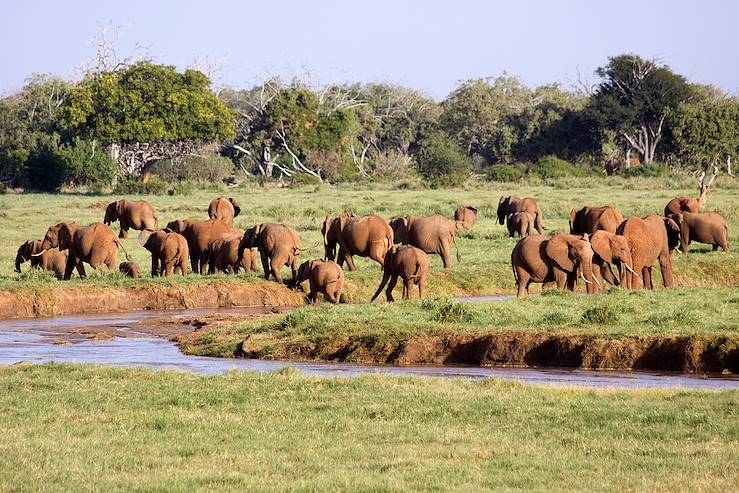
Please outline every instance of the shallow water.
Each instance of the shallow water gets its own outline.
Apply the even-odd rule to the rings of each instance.
[[[348,377],[378,373],[391,375],[478,379],[491,377],[520,381],[527,384],[597,388],[648,389],[680,388],[702,390],[739,389],[739,379],[734,377],[706,376],[645,372],[588,371],[565,369],[499,368],[446,366],[442,367],[421,366],[417,367],[379,366],[344,363],[327,363],[230,359],[189,356],[182,354],[174,343],[164,338],[148,336],[131,328],[147,321],[165,318],[180,319],[193,318],[216,314],[256,314],[273,312],[270,307],[212,310],[193,310],[169,312],[142,312],[4,321],[0,322],[0,365],[11,365],[22,361],[38,364],[56,362],[144,367],[159,370],[181,370],[206,375],[220,374],[233,370],[269,372],[286,367],[293,367],[309,375]],[[130,336],[101,340],[91,340],[83,335],[74,333],[79,329],[111,328]]]

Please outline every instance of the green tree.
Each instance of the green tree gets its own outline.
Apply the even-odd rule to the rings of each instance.
[[[468,179],[472,170],[472,164],[470,160],[461,150],[453,140],[440,133],[434,133],[423,141],[416,157],[420,174],[434,187],[443,186],[459,186]]]

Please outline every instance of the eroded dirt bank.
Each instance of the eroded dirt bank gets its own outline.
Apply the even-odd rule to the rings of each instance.
[[[284,286],[273,283],[252,284],[229,282],[214,282],[194,285],[172,286],[151,285],[114,288],[84,287],[62,288],[42,291],[0,292],[0,319],[5,319],[135,311],[142,310],[173,310],[211,308],[224,308],[242,306],[296,306],[302,304],[302,293],[289,290]]]
[[[739,342],[734,339],[720,338],[705,340],[693,336],[679,337],[654,337],[636,336],[617,338],[594,336],[556,335],[507,332],[509,333],[474,336],[429,336],[396,343],[365,338],[326,340],[308,344],[277,340],[259,335],[248,337],[235,351],[237,357],[345,361],[372,364],[426,365],[462,365],[551,367],[624,370],[633,369],[694,373],[739,372]]]

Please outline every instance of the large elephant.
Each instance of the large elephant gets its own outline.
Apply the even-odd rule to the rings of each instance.
[[[652,267],[659,259],[664,285],[668,289],[674,286],[674,276],[671,252],[679,244],[679,227],[673,219],[655,215],[650,215],[644,218],[631,217],[624,221],[617,230],[617,234],[622,235],[627,239],[631,252],[633,272],[629,273],[626,285],[632,289],[639,290],[643,286],[653,290],[652,275]]]
[[[540,235],[533,235],[521,239],[514,248],[511,255],[511,261],[515,280],[517,284],[517,296],[523,296],[527,295],[531,283],[538,283],[547,284],[555,282],[560,289],[567,288],[575,293],[578,275],[585,281],[587,294],[595,293],[599,282],[593,271],[593,250],[587,235],[581,236],[565,234],[561,234],[550,238]]]
[[[212,243],[216,241],[232,235],[234,230],[225,222],[219,219],[200,220],[188,219],[186,220],[178,220],[168,223],[167,229],[180,234],[185,237],[188,244],[192,272],[205,274]]]
[[[451,253],[452,243],[457,249],[457,259],[460,260],[456,239],[457,228],[459,223],[440,215],[427,216],[429,217],[408,216],[404,218],[398,218],[390,222],[395,242],[414,246],[429,254],[436,254],[441,256],[445,270],[451,269]]]
[[[296,278],[299,256],[302,250],[300,237],[296,231],[289,227],[281,224],[264,223],[253,227],[246,231],[239,245],[239,258],[243,258],[246,249],[257,248],[260,254],[266,281],[272,277],[278,284],[283,282],[280,272],[283,266],[290,266],[292,273],[292,279]]]
[[[517,234],[521,237],[529,236],[529,235],[534,234],[535,228],[535,216],[528,212],[518,212],[509,215],[507,219],[507,225],[509,233],[509,237],[513,238]]]
[[[310,289],[307,300],[310,304],[316,301],[318,293],[323,293],[325,299],[335,304],[339,303],[345,280],[343,269],[339,265],[332,261],[314,260],[303,262],[298,269],[296,276],[291,283],[293,287],[297,287],[307,280],[309,281]]]
[[[680,248],[683,253],[687,253],[691,242],[694,241],[712,245],[715,252],[719,246],[726,252],[729,252],[728,233],[728,225],[726,221],[720,214],[712,212],[702,213],[697,213],[686,212],[678,214],[672,214],[667,216],[676,222],[680,229]]]
[[[664,215],[668,216],[671,214],[678,214],[684,212],[699,213],[701,208],[699,198],[683,196],[678,196],[669,201],[664,210]]]
[[[541,209],[536,200],[530,197],[522,198],[514,196],[500,197],[497,213],[498,220],[500,225],[504,225],[507,217],[511,214],[519,212],[529,212],[535,216],[535,225],[539,234],[543,234],[544,230],[543,223],[543,214]]]
[[[598,277],[599,273],[604,279],[612,285],[617,286],[621,285],[626,288],[630,287],[628,284],[631,278],[628,274],[634,272],[631,266],[633,262],[631,256],[631,251],[627,239],[623,236],[603,230],[598,230],[590,236],[590,240],[591,246],[595,254],[593,258],[594,272]],[[611,269],[611,265],[615,265],[618,269],[619,277],[615,277]]]
[[[189,246],[185,237],[178,233],[166,229],[161,231],[151,232],[146,232],[141,236],[139,240],[142,246],[151,253],[151,273],[152,277],[163,276],[167,277],[173,275],[176,271],[180,271],[183,276],[188,276],[189,250]]]
[[[462,229],[471,230],[474,226],[478,212],[476,208],[469,206],[464,206],[457,209],[454,215],[454,219],[460,223]]]
[[[48,230],[42,243],[42,252],[35,255],[40,255],[47,250],[54,248],[61,250],[69,250],[68,258],[64,276],[64,280],[69,280],[75,267],[81,278],[86,278],[83,262],[98,270],[103,266],[114,272],[118,264],[117,259],[118,248],[123,249],[127,259],[130,259],[123,245],[109,226],[102,223],[94,223],[84,227],[72,221],[51,226]]]
[[[29,240],[24,243],[18,248],[15,260],[15,272],[20,273],[21,271],[21,265],[29,260],[31,264],[31,268],[39,268],[41,261],[40,257],[34,255],[42,251],[42,240]]]
[[[132,201],[125,199],[110,203],[107,207],[104,218],[104,224],[109,225],[113,222],[120,221],[120,238],[128,238],[128,229],[155,231],[158,226],[158,217],[155,208],[149,203],[145,201]]]
[[[241,209],[239,204],[234,198],[218,197],[211,202],[208,209],[208,214],[210,219],[219,219],[225,222],[230,226],[232,226],[235,217],[239,215]]]
[[[383,266],[386,253],[394,248],[394,236],[392,228],[384,219],[376,215],[370,215],[359,218],[350,213],[345,214],[333,219],[327,216],[322,227],[322,232],[327,260],[336,260],[336,245],[339,244],[338,263],[341,267],[346,260],[351,271],[355,271],[356,267],[354,263],[353,256],[369,257]]]
[[[217,240],[211,244],[211,250],[209,256],[209,273],[214,274],[220,272],[224,272],[228,274],[238,274],[241,268],[246,272],[257,272],[256,265],[256,248],[245,249],[241,257],[239,253],[239,245],[243,237],[243,233],[237,236],[227,237],[221,240]]]
[[[405,302],[410,299],[410,290],[413,285],[418,285],[420,298],[424,299],[430,262],[428,255],[423,250],[410,245],[400,246],[397,250],[388,252],[383,267],[383,278],[378,288],[372,297],[371,302],[377,298],[387,283],[386,297],[388,302],[394,302],[392,292],[396,285],[399,277],[403,280],[403,294],[402,298]]]
[[[613,207],[608,206],[604,207],[584,207],[579,210],[572,209],[570,213],[570,234],[592,234],[599,230],[615,233],[619,225],[624,221],[624,217],[620,211]]]

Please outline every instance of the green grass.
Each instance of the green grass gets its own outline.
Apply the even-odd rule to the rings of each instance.
[[[597,296],[574,296],[568,292],[552,291],[543,296],[497,302],[466,304],[440,300],[415,301],[406,303],[336,306],[327,304],[311,307],[259,323],[249,322],[218,330],[215,338],[189,340],[183,347],[184,351],[194,354],[230,357],[247,334],[253,334],[250,344],[258,348],[269,348],[264,357],[283,358],[295,357],[318,344],[337,344],[343,341],[360,341],[372,347],[396,347],[411,339],[428,336],[466,335],[473,336],[509,332],[566,336],[595,336],[613,339],[635,336],[645,336],[661,338],[693,336],[706,341],[727,340],[721,344],[739,348],[739,294],[735,288],[679,288],[667,290],[630,292],[618,288]]]
[[[627,180],[619,178],[559,181],[552,185],[529,186],[518,184],[474,183],[466,189],[436,190],[355,189],[351,187],[308,187],[293,189],[248,187],[231,190],[228,194],[237,197],[244,208],[235,223],[244,229],[258,222],[282,222],[295,228],[301,235],[303,245],[310,248],[302,254],[305,259],[323,257],[320,229],[324,216],[351,210],[361,215],[375,213],[388,219],[409,214],[423,215],[439,213],[450,217],[458,205],[474,205],[480,209],[479,221],[472,232],[463,232],[458,240],[463,262],[455,263],[451,272],[445,273],[437,256],[432,256],[432,275],[428,293],[433,297],[513,292],[514,284],[510,267],[510,253],[517,240],[508,238],[504,227],[497,224],[495,216],[499,196],[511,194],[537,197],[544,211],[544,223],[549,231],[567,231],[570,208],[586,205],[610,204],[616,206],[627,216],[662,212],[665,204],[677,194],[695,195],[695,185],[690,179],[675,177],[668,180],[633,179]],[[19,276],[12,271],[16,248],[26,240],[41,238],[50,224],[72,219],[84,224],[102,220],[106,204],[120,196],[23,194],[0,196],[0,229],[4,233],[0,242],[0,289],[49,289],[62,285],[47,276]],[[677,284],[683,286],[724,286],[739,284],[739,257],[737,253],[712,253],[709,246],[693,244],[689,255],[676,256]],[[212,198],[225,192],[199,191],[190,196],[142,197],[157,206],[162,226],[174,219],[190,217],[206,218],[207,207]],[[378,264],[365,259],[357,259],[358,272],[347,274],[347,292],[351,300],[367,300],[379,284],[381,273]],[[739,219],[739,187],[733,179],[718,180],[706,208],[721,212],[732,225]],[[150,279],[126,281],[117,276],[93,274],[84,284],[101,286],[149,283]],[[137,231],[124,244],[147,275],[150,263],[148,253],[136,243]],[[187,281],[178,278],[159,283],[208,282],[199,276],[192,276]],[[737,244],[739,228],[731,227],[730,242]],[[258,273],[241,276],[249,282],[260,282]]]
[[[220,377],[204,377],[181,373],[97,367],[47,365],[38,367],[0,369],[0,408],[3,418],[3,438],[0,442],[0,491],[507,491],[732,491],[739,482],[739,392],[706,393],[679,391],[603,391],[530,387],[511,382],[397,378],[378,376],[344,379],[310,378],[290,370],[272,374],[231,373]]]

